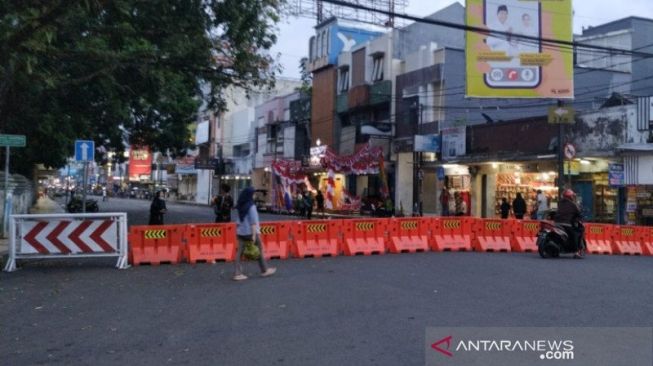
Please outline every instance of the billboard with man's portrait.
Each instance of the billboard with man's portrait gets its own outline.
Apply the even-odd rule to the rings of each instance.
[[[466,93],[467,97],[500,98],[553,98],[558,99],[573,98],[573,51],[570,46],[550,42],[550,40],[572,41],[572,9],[571,0],[466,0],[466,24],[483,30],[478,32],[466,31]]]

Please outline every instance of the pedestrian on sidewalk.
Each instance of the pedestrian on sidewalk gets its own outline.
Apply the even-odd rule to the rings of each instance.
[[[312,214],[314,202],[313,196],[311,191],[307,189],[304,193],[303,199],[304,205],[306,212],[306,218],[309,220],[313,219],[312,218]]]
[[[241,262],[241,257],[248,242],[253,241],[258,248],[260,253],[258,260],[262,278],[271,276],[276,272],[276,268],[272,267],[268,267],[265,260],[263,247],[260,238],[260,227],[259,216],[253,199],[255,190],[251,187],[246,187],[240,194],[237,201],[236,208],[238,212],[237,219],[237,228],[238,250],[235,260],[235,271],[233,280],[238,281],[242,281],[248,278],[242,271]]]
[[[507,198],[503,197],[502,200],[502,204],[500,205],[501,219],[508,219],[510,213],[511,207],[512,206],[508,203]]]
[[[227,223],[231,221],[231,211],[234,205],[233,198],[230,193],[231,186],[222,183],[221,188],[221,194],[214,198],[213,202],[213,206],[215,215],[215,222],[218,223],[223,222]]]
[[[149,225],[163,225],[164,223],[163,216],[167,211],[166,205],[164,200],[160,197],[161,195],[161,191],[157,191],[155,194],[150,207],[150,212]]]
[[[324,209],[324,196],[321,191],[321,190],[318,189],[318,191],[316,197],[317,212],[320,213],[322,218],[324,218],[325,214]]]
[[[526,202],[523,198],[521,193],[516,193],[516,197],[513,201],[512,205],[513,211],[515,215],[515,218],[521,220],[523,219],[525,214],[526,214],[527,208]]]

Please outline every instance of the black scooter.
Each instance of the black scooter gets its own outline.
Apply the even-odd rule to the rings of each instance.
[[[540,221],[540,230],[537,236],[537,245],[539,255],[543,258],[556,258],[563,254],[576,254],[580,248],[583,257],[586,250],[586,243],[584,235],[584,226],[580,220],[574,225],[556,223],[549,221]],[[579,244],[572,242],[570,233],[573,229],[579,237]],[[549,215],[550,219],[554,215]]]

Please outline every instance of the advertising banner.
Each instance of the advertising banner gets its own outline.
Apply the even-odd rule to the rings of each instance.
[[[485,32],[466,31],[466,95],[470,97],[493,98],[549,98],[562,99],[573,98],[573,53],[569,46],[541,40],[551,40],[572,41],[572,7],[571,0],[504,0],[500,1],[478,0],[466,0],[466,24],[471,27],[482,28]]]
[[[151,175],[152,155],[147,147],[132,146],[130,150],[129,157],[129,168],[128,166],[129,180],[134,181],[149,180]]]

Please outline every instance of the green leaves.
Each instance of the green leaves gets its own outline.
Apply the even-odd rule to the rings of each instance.
[[[183,151],[189,144],[188,124],[194,122],[202,97],[212,109],[224,106],[222,90],[231,85],[252,88],[273,84],[277,69],[266,52],[276,40],[274,33],[279,14],[279,2],[270,0],[165,0],[153,1],[133,0],[97,1],[81,0],[73,1],[53,0],[45,2],[10,0],[0,4],[0,83],[0,125],[3,132],[27,134],[30,143],[19,158],[24,159],[20,165],[29,173],[31,164],[40,163],[54,167],[62,165],[71,153],[71,141],[80,136],[94,136],[97,145],[122,151],[124,139],[151,146],[155,150]],[[209,84],[211,92],[206,95],[199,93],[203,83]]]

